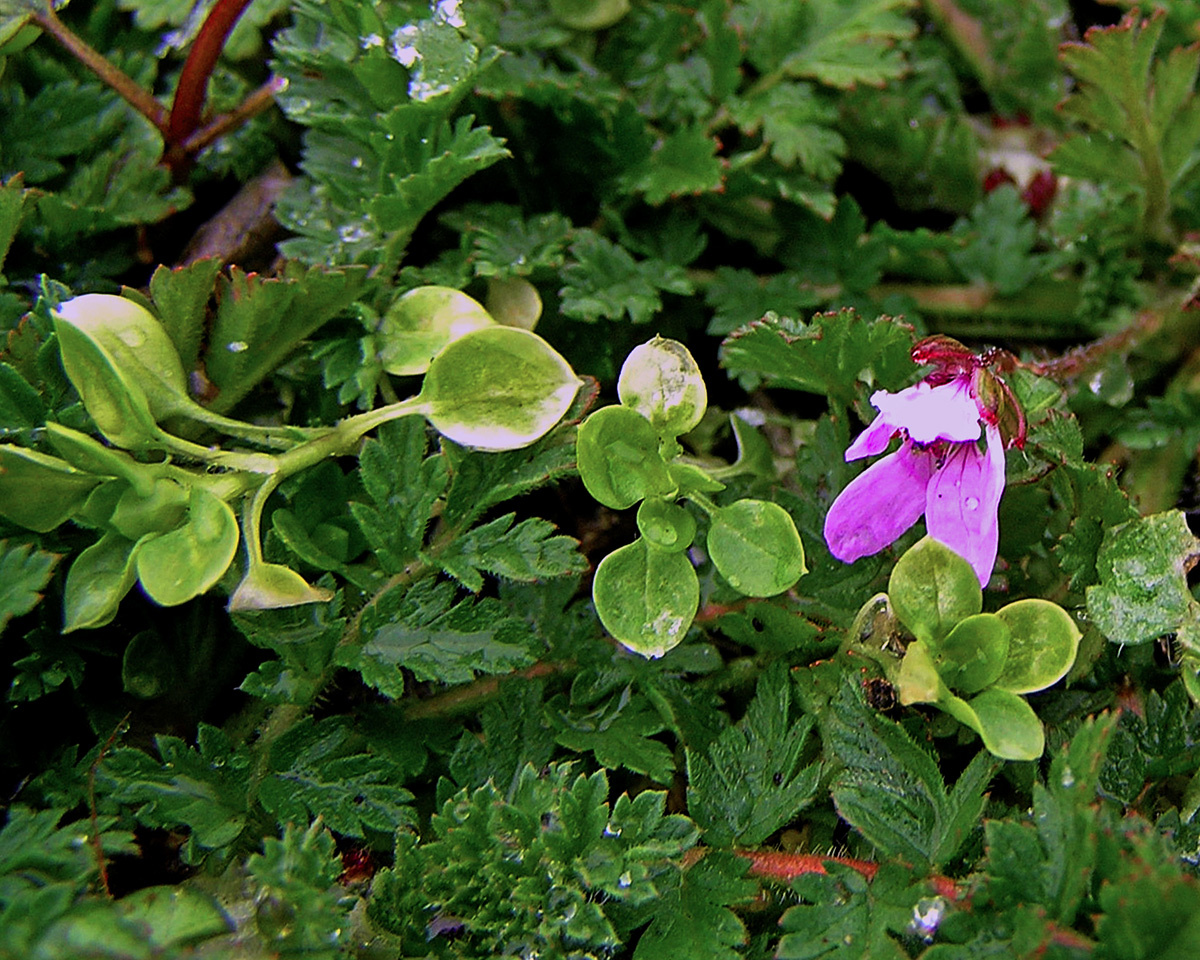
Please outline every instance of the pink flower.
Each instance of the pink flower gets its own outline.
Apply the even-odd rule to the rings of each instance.
[[[848,563],[884,549],[914,524],[924,513],[928,534],[968,560],[983,585],[989,580],[996,559],[998,539],[997,509],[1004,487],[1004,446],[998,426],[975,397],[970,376],[960,376],[938,385],[923,382],[894,394],[878,390],[870,400],[881,413],[844,453],[847,461],[882,453],[895,435],[901,438],[901,446],[866,469],[839,494],[826,516],[824,535],[832,555]],[[982,435],[984,448],[977,443]]]

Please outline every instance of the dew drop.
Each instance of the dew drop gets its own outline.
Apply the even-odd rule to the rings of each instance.
[[[980,504],[979,498],[974,497],[967,497],[964,501],[964,506],[966,510],[971,511],[977,510]]]
[[[248,344],[243,341],[233,341],[227,344],[227,349],[229,352],[237,354],[246,351],[248,348]]]
[[[146,337],[144,332],[136,327],[127,327],[117,332],[117,336],[123,343],[132,348],[136,348],[141,346],[145,343]]]

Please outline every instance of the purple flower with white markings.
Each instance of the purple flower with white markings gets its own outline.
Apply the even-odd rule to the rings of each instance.
[[[983,585],[989,580],[998,550],[998,507],[1005,484],[1004,444],[996,418],[978,399],[972,375],[961,375],[940,383],[923,382],[894,394],[880,390],[870,400],[880,414],[844,453],[847,461],[882,453],[895,436],[902,440],[899,448],[871,465],[841,492],[828,512],[823,533],[832,555],[848,563],[886,548],[924,515],[928,534],[968,560]]]

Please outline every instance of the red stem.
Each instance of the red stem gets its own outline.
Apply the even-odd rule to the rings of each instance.
[[[838,863],[852,868],[869,880],[873,879],[878,869],[878,863],[845,857],[790,853],[778,851],[737,851],[738,855],[750,860],[750,874],[785,882],[789,882],[797,877],[808,874],[826,874],[825,863]],[[937,893],[949,900],[957,901],[963,893],[953,879],[935,874],[930,879]]]
[[[178,154],[183,144],[199,127],[209,79],[231,31],[252,0],[217,0],[197,35],[181,72],[167,126],[166,137],[168,154]],[[181,160],[175,160],[173,166]]]

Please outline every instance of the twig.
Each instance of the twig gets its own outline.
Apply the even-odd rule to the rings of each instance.
[[[99,751],[88,772],[87,783],[91,840],[97,864],[99,877],[105,894],[111,898],[111,890],[109,885],[106,862],[99,828],[98,815],[95,797],[95,780],[97,768],[120,734],[126,727],[131,715],[127,713],[114,729]]]
[[[503,683],[512,678],[534,679],[565,672],[575,667],[574,662],[538,662],[523,670],[501,676],[487,677],[465,685],[451,689],[429,698],[409,703],[404,710],[405,720],[415,720],[457,714],[477,707],[481,703],[497,695]]]
[[[165,136],[167,128],[164,108],[151,94],[142,88],[127,75],[68,28],[57,16],[51,5],[47,3],[46,7],[32,14],[32,20],[115,92],[148,120]]]
[[[1075,378],[1090,368],[1098,365],[1111,354],[1127,352],[1140,340],[1158,331],[1163,321],[1160,313],[1153,310],[1145,310],[1128,326],[1114,333],[1069,351],[1054,359],[1042,362],[1024,363],[1018,361],[1018,365],[1038,375],[1060,380]]]
[[[178,145],[178,149],[187,156],[193,156],[227,133],[239,127],[250,119],[265,111],[274,104],[276,95],[287,87],[287,79],[282,77],[273,77],[246,97],[236,108],[218,116],[190,135],[183,143]]]

